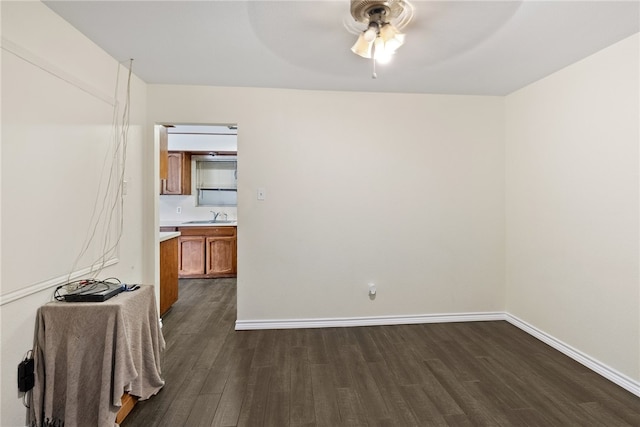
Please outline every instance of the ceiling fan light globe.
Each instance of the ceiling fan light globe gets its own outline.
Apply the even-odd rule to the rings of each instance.
[[[376,63],[381,64],[386,64],[390,63],[393,55],[387,52],[381,52],[383,53],[378,53],[375,55],[375,59]]]
[[[365,32],[364,30],[363,36],[366,41],[370,43],[374,41],[377,36],[377,30],[372,26],[370,26]]]
[[[363,32],[359,36],[355,44],[352,46],[351,51],[357,55],[366,58],[372,58],[372,49],[373,43],[366,40]]]
[[[373,51],[374,57],[377,63],[381,64],[385,64],[389,63],[395,50],[389,49],[386,47],[386,43],[379,36],[375,42]]]
[[[401,39],[395,38],[385,42],[385,50],[387,51],[394,52],[403,45],[404,38]]]
[[[400,33],[393,25],[389,23],[385,23],[380,29],[379,33],[381,38],[386,42],[390,40],[397,39],[401,39],[401,43],[405,42],[404,41],[404,34]]]

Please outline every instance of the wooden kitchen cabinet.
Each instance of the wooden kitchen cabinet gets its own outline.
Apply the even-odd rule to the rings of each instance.
[[[180,227],[181,234],[179,248],[179,278],[204,278],[235,277],[237,273],[237,229],[233,225],[223,227]]]
[[[167,162],[168,152],[168,132],[167,127],[163,126],[159,126],[158,131],[159,129],[159,176],[161,185],[160,189],[164,188],[165,182],[168,177],[168,166]]]
[[[201,277],[205,272],[205,237],[201,235],[188,235],[180,229],[182,235],[179,238],[178,261],[179,268],[178,269],[179,277]]]
[[[206,264],[206,274],[211,276],[220,277],[228,275],[235,275],[236,273],[235,247],[236,243],[236,237],[207,237],[206,240],[207,251]]]
[[[175,237],[160,243],[160,316],[164,315],[178,299],[178,238]]]
[[[167,157],[167,166],[168,172],[165,184],[161,190],[161,194],[166,195],[187,195],[191,194],[191,154],[187,152],[168,152]]]

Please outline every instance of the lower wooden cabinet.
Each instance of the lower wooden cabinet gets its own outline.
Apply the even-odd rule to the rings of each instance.
[[[206,237],[206,269],[205,273],[208,275],[219,277],[226,275],[236,275],[236,259],[235,255],[236,249],[236,237]]]
[[[181,230],[182,235],[179,239],[178,264],[179,266],[178,273],[180,277],[194,277],[202,275],[205,273],[205,236],[185,236],[183,231]]]
[[[179,266],[179,278],[202,278],[235,277],[237,273],[237,228],[230,226],[223,227],[180,227],[180,232],[178,252]]]
[[[160,316],[164,315],[169,309],[178,299],[178,238],[173,238],[160,243]]]

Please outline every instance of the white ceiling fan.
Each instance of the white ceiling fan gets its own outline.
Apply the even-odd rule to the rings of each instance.
[[[310,1],[252,1],[247,4],[247,10],[252,29],[265,47],[285,60],[312,71],[357,78],[362,63],[353,59],[353,52],[362,57],[373,58],[378,64],[394,56],[394,74],[414,68],[424,68],[447,60],[475,46],[493,33],[512,16],[521,4],[521,0],[505,1],[371,0],[314,0]],[[358,37],[355,44],[349,39],[350,33]],[[402,45],[402,54],[392,54]]]
[[[404,44],[405,36],[401,31],[407,26],[413,17],[414,8],[408,0],[351,0],[350,13],[354,20],[351,25],[346,25],[348,29],[357,31],[359,35],[357,40],[351,49],[353,53],[365,58],[369,58],[379,63],[388,63],[398,48]]]

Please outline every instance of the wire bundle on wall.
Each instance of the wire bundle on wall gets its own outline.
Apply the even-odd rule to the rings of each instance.
[[[68,274],[66,287],[73,288],[79,281],[71,283],[71,279],[81,260],[89,250],[99,234],[103,236],[101,252],[89,265],[89,277],[94,280],[102,271],[108,262],[117,255],[119,243],[123,234],[124,222],[124,191],[128,138],[130,122],[130,102],[132,69],[133,59],[129,59],[129,64],[124,104],[121,117],[118,112],[119,106],[118,98],[121,62],[117,64],[115,91],[112,120],[112,130],[113,148],[111,158],[108,150],[105,155],[90,219],[90,224],[80,250]],[[105,175],[107,175],[106,183],[103,184]],[[111,237],[115,233],[115,240]]]

